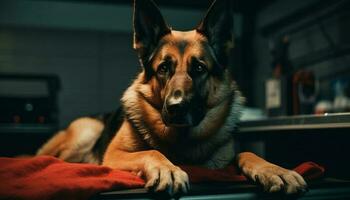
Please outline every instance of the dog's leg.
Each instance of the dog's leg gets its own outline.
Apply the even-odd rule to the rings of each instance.
[[[307,185],[301,175],[294,171],[283,168],[268,162],[254,154],[249,152],[245,152],[239,154],[237,158],[238,164],[239,167],[244,174],[246,176],[252,180],[262,185],[265,191],[270,192],[276,192],[283,191],[287,194],[305,193]]]
[[[144,150],[141,142],[140,144],[139,136],[134,133],[130,124],[125,120],[122,126],[107,148],[103,161],[103,165],[116,169],[130,171],[136,174],[142,175],[146,180],[145,187],[152,191],[158,192],[165,191],[170,194],[185,193],[189,190],[189,180],[187,174],[168,160],[163,154],[156,150]]]
[[[150,190],[157,192],[166,191],[170,194],[181,193],[187,193],[189,186],[189,182],[187,174],[178,167],[173,164],[163,155],[159,151],[153,150],[135,152],[131,153],[123,151],[117,150],[109,155],[119,159],[109,159],[107,156],[102,164],[116,169],[122,170],[131,171],[146,178],[146,182],[145,187]]]
[[[67,138],[67,134],[65,130],[62,130],[57,133],[38,150],[36,154],[37,156],[44,155],[58,156],[60,150],[60,146],[65,142]]]
[[[71,123],[67,129],[59,132],[38,150],[36,155],[51,155],[68,162],[81,162],[94,163],[98,164],[99,160],[94,156],[92,154],[91,150],[98,139],[99,138],[104,127],[102,123],[96,119],[90,118],[79,118]]]

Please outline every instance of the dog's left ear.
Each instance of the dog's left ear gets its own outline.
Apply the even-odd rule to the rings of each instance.
[[[160,12],[158,8],[152,0],[134,0],[134,14],[133,18],[134,34],[134,49],[138,52],[139,56],[143,63],[147,60],[154,50],[159,41],[161,37],[171,32],[170,28],[167,25]]]
[[[213,49],[219,64],[225,67],[227,64],[230,51],[233,47],[233,18],[232,13],[231,0],[214,0],[213,4],[210,7],[206,15],[202,21],[199,25],[196,30],[200,33],[207,37],[210,45]]]

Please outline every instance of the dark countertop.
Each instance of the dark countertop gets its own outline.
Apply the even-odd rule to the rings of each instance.
[[[312,129],[320,129],[343,128],[350,128],[350,113],[340,113],[336,114],[314,115],[303,115],[293,116],[277,117],[273,117],[265,119],[248,121],[242,121],[239,126],[239,132],[243,133],[246,132],[254,132],[271,131],[294,130],[298,130],[303,129],[301,130]]]
[[[201,184],[195,184],[191,186],[190,192],[186,195],[179,198],[180,199],[222,199],[272,199],[281,198],[281,194],[267,194],[262,192],[260,188],[255,185],[247,183],[205,183]],[[297,199],[350,199],[350,181],[345,181],[329,178],[321,180],[309,182],[309,191],[304,195]],[[93,199],[105,200],[110,199],[165,199],[170,198],[163,195],[157,195],[149,193],[143,187],[138,189],[133,189],[104,192],[94,197]]]

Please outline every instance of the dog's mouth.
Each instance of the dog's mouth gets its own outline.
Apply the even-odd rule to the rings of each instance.
[[[163,111],[162,114],[162,119],[165,125],[171,127],[183,128],[184,127],[189,127],[193,126],[192,118],[190,114],[188,113],[184,115],[178,116],[174,116],[168,115],[170,114],[165,111]]]
[[[163,121],[166,126],[180,128],[189,127],[193,127],[198,125],[203,119],[205,114],[201,111],[203,110],[194,109],[190,109],[184,112],[182,112],[174,114],[170,114],[165,107],[164,109],[163,107],[161,116]]]

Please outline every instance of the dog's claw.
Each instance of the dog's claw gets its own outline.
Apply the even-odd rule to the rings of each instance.
[[[175,166],[161,166],[157,167],[154,167],[147,169],[145,173],[146,173],[147,182],[145,186],[148,190],[154,192],[158,193],[165,192],[169,195],[172,196],[179,194],[183,194],[188,192],[189,184],[189,182],[188,175],[183,171],[179,168]]]
[[[259,173],[253,176],[256,182],[262,185],[264,191],[272,193],[281,192],[283,192],[289,195],[296,194],[303,194],[307,192],[308,191],[306,182],[304,180],[299,174],[294,171],[289,170],[273,165],[259,169]]]

